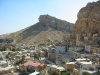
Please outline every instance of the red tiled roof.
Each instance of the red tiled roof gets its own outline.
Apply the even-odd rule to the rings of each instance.
[[[41,67],[45,65],[46,64],[40,64]]]
[[[32,66],[36,67],[41,66],[41,67],[45,65],[46,64],[40,64],[42,63],[31,61],[29,61],[25,63],[20,65],[21,66]]]

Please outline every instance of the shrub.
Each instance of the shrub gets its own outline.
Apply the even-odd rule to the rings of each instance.
[[[83,75],[93,75],[87,72],[83,72]]]
[[[49,75],[56,75],[52,72],[49,72]]]
[[[70,73],[66,71],[61,71],[61,75],[70,75]]]

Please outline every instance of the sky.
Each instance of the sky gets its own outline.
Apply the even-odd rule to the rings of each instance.
[[[65,20],[72,23],[75,23],[77,19],[77,15],[79,11],[82,7],[85,7],[88,2],[94,2],[92,1],[96,2],[98,0],[0,0],[0,34],[3,34],[15,32],[19,30],[23,29],[29,26],[33,25],[38,22],[38,19],[40,15],[45,15],[47,14],[63,20]]]

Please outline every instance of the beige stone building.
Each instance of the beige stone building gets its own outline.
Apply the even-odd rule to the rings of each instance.
[[[61,75],[61,71],[64,71],[65,69],[63,67],[55,65],[49,65],[48,68],[48,72],[52,72],[56,74],[54,75]]]
[[[90,50],[91,50],[91,53],[95,53],[100,54],[100,47],[93,46],[95,47],[92,46]]]
[[[76,62],[68,62],[70,63],[66,63],[66,70],[71,71],[75,70],[73,69],[78,67],[77,66],[75,63]]]
[[[99,65],[100,65],[100,54],[98,54],[94,53],[93,55],[92,53],[91,60]]]

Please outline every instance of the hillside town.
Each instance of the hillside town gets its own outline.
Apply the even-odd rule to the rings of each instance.
[[[22,46],[16,46],[7,40],[5,42],[1,41],[0,50],[1,50],[0,55],[0,75],[85,75],[85,73],[88,73],[92,75],[100,75],[100,37],[96,36],[98,34],[93,34],[93,36],[91,35],[92,38],[91,41],[89,40],[88,36],[84,36],[84,38],[82,38],[78,35],[76,36],[76,40],[74,41],[70,41],[75,39],[71,39],[66,45],[59,44],[55,45],[54,44],[48,45],[41,45],[37,47],[33,46],[26,46],[25,44]],[[86,41],[83,42],[81,41],[82,39]]]
[[[87,4],[87,5],[80,10],[77,17],[78,17],[77,21],[76,21],[75,25],[66,21],[58,19],[54,17],[48,15],[40,15],[39,20],[39,22],[27,28],[10,34],[0,35],[0,75],[100,75],[100,10],[100,0],[96,2],[93,2]]]

